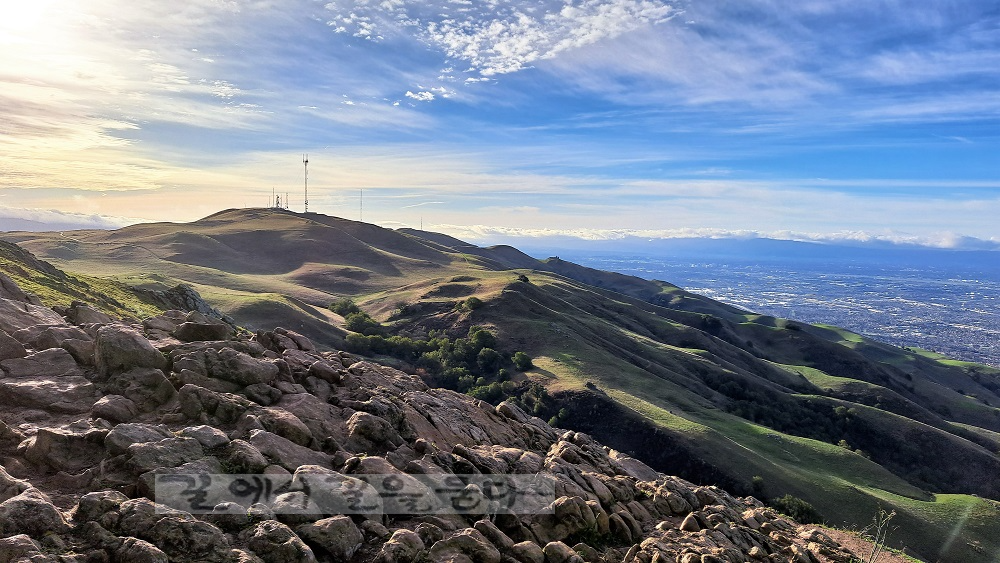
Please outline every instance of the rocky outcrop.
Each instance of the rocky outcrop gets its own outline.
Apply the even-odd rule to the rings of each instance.
[[[4,305],[15,312],[0,329],[0,463],[0,559],[15,561],[401,562],[566,563],[576,562],[847,561],[851,555],[820,531],[795,524],[751,498],[744,499],[661,474],[637,460],[606,448],[585,434],[558,430],[507,402],[496,406],[454,392],[430,388],[418,377],[340,352],[321,351],[307,338],[283,328],[242,336],[198,313],[171,311],[134,325],[101,317],[81,304],[66,319],[21,299],[16,287],[1,279]],[[397,509],[364,481],[388,475],[395,494],[421,499],[429,492],[420,475],[541,475],[555,490],[540,509],[508,515],[490,503],[485,487],[461,482],[455,492],[480,505],[461,514],[427,514]],[[205,505],[197,493],[171,508],[157,494],[157,475],[178,475],[196,485],[203,475],[223,473],[267,477],[284,485],[243,506],[231,500]],[[358,491],[349,504],[343,491]]]

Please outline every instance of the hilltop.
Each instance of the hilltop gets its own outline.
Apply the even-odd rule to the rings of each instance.
[[[1000,493],[993,477],[1000,468],[1000,371],[984,366],[953,361],[925,352],[892,347],[841,329],[757,315],[685,291],[670,284],[589,269],[555,258],[539,261],[510,247],[481,248],[441,234],[412,230],[393,230],[321,215],[259,210],[227,210],[193,223],[137,225],[118,230],[59,233],[9,233],[3,236],[64,269],[149,290],[186,283],[238,324],[257,329],[280,324],[311,337],[320,348],[342,348],[360,341],[344,330],[344,318],[326,308],[333,301],[350,298],[388,335],[420,342],[443,335],[456,342],[481,326],[497,335],[497,349],[528,352],[535,367],[513,378],[518,390],[530,383],[543,385],[555,403],[542,405],[538,414],[554,418],[557,425],[584,432],[660,470],[702,484],[717,484],[736,494],[753,494],[768,499],[790,495],[809,501],[826,521],[839,525],[863,527],[881,506],[899,512],[893,542],[927,559],[963,561],[1000,549]],[[377,335],[366,337],[380,359],[412,373],[421,372],[420,359],[384,346]],[[461,390],[486,394],[497,375],[482,372]]]

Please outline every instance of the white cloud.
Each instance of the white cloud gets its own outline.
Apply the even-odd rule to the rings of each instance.
[[[618,36],[638,28],[663,22],[680,13],[672,4],[661,0],[549,0],[542,2],[519,0],[495,0],[477,3],[459,3],[443,2],[397,1],[374,4],[364,0],[341,0],[327,4],[326,8],[336,15],[329,24],[366,38],[378,33],[413,34],[431,47],[442,50],[451,62],[464,63],[468,69],[486,77],[518,71],[539,60],[552,58],[563,52]]]
[[[570,238],[586,241],[623,241],[631,239],[654,240],[687,239],[765,239],[833,244],[889,245],[910,246],[957,250],[1000,250],[1000,240],[975,238],[951,232],[945,232],[922,235],[893,232],[844,231],[825,233],[781,230],[777,231],[737,230],[710,228],[646,229],[585,229],[518,228],[477,225],[436,224],[433,228],[457,237],[471,241],[488,241],[492,242],[516,239]]]
[[[33,209],[9,207],[0,205],[0,231],[17,230],[59,230],[82,229],[115,229],[125,226],[146,221],[141,219],[92,214],[69,212],[51,209]]]
[[[418,101],[427,102],[434,100],[435,96],[432,92],[428,91],[422,91],[415,93],[411,91],[407,91],[405,95],[407,97]]]

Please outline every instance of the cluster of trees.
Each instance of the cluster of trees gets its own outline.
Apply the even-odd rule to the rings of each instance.
[[[427,338],[417,339],[399,335],[389,335],[385,327],[359,308],[353,301],[346,299],[332,303],[330,309],[345,318],[345,328],[353,332],[346,337],[346,350],[362,355],[381,354],[402,360],[416,367],[418,372],[430,385],[462,392],[496,405],[507,398],[514,398],[525,411],[537,415],[548,414],[553,408],[553,403],[542,386],[525,382],[518,384],[511,381],[512,370],[525,371],[533,367],[531,357],[521,351],[511,353],[499,350],[496,335],[483,327],[472,326],[465,337],[454,338],[432,331]]]

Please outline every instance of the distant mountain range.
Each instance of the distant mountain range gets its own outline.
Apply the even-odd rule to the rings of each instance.
[[[68,271],[154,291],[188,283],[215,307],[249,328],[284,326],[311,336],[318,344],[337,348],[360,340],[345,329],[345,319],[326,308],[332,301],[350,298],[399,344],[445,335],[458,341],[481,325],[494,331],[501,349],[527,351],[536,366],[514,383],[542,385],[553,399],[559,425],[584,431],[664,472],[768,499],[789,495],[806,500],[833,524],[863,527],[881,506],[898,511],[892,541],[929,560],[970,561],[1000,550],[1000,456],[1000,369],[952,360],[922,350],[896,348],[833,326],[814,325],[759,315],[683,291],[671,284],[587,268],[555,257],[540,261],[510,246],[479,247],[445,235],[409,229],[393,230],[318,214],[259,209],[227,210],[189,224],[150,223],[115,230],[54,233],[10,232],[1,237]],[[772,240],[679,240],[671,242],[675,253],[727,253],[764,260],[776,253],[801,259],[922,260],[932,255],[944,265],[975,254],[924,250],[848,248]],[[398,354],[375,335],[375,340],[399,367],[419,373],[419,358]],[[500,382],[484,371],[476,389]],[[611,247],[593,242],[592,252]]]

